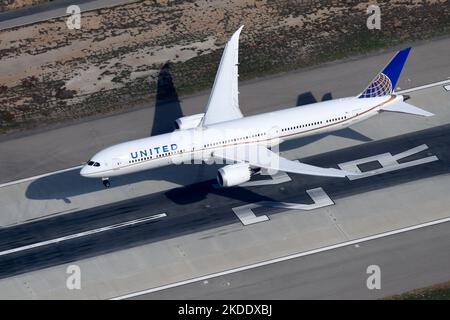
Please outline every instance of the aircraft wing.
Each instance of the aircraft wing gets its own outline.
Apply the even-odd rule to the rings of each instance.
[[[263,146],[259,145],[246,145],[241,147],[227,148],[214,152],[213,156],[217,158],[235,162],[242,162],[249,163],[251,166],[271,170],[288,172],[307,175],[333,177],[346,177],[350,175],[359,175],[355,172],[351,172],[333,168],[324,168],[306,164],[296,161],[292,161],[282,157]]]
[[[238,62],[239,40],[239,36],[243,26],[241,26],[233,35],[226,45],[222,56],[211,93],[207,105],[204,118],[201,125],[205,126],[234,119],[242,118],[243,116],[239,108],[238,93]]]

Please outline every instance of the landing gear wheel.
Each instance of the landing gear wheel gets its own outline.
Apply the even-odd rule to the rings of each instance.
[[[103,177],[102,182],[105,188],[109,188],[110,187],[110,183],[109,178],[104,178]]]

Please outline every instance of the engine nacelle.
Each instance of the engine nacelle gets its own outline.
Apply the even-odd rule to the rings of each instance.
[[[252,173],[251,169],[249,165],[244,163],[240,163],[238,164],[228,165],[219,169],[217,174],[217,178],[218,184],[222,187],[230,187],[238,185],[243,183],[249,181]]]
[[[198,126],[202,120],[205,114],[206,113],[199,113],[201,114],[197,114],[189,116],[178,118],[174,123],[175,129],[182,129],[180,130],[194,128]]]

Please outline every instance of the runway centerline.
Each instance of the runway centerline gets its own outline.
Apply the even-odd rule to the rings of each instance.
[[[147,222],[153,220],[165,217],[167,216],[165,212],[161,214],[158,214],[147,217],[137,219],[116,224],[108,226],[90,230],[66,236],[52,239],[35,243],[28,245],[10,249],[0,252],[0,256],[2,256],[14,253],[31,249],[44,246],[74,239],[94,234],[130,226]]]

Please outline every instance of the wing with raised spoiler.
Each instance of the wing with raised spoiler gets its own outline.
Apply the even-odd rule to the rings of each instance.
[[[259,145],[247,145],[243,146],[226,148],[214,152],[212,156],[229,161],[249,163],[251,166],[271,170],[288,172],[316,176],[339,177],[346,177],[350,175],[358,175],[358,173],[332,168],[324,168],[306,164],[296,161],[292,161],[282,157],[263,146]]]
[[[239,108],[238,93],[238,62],[239,40],[239,36],[243,26],[241,26],[233,35],[226,45],[224,50],[207,105],[204,118],[201,125],[205,126],[216,123],[242,118],[243,116]]]

